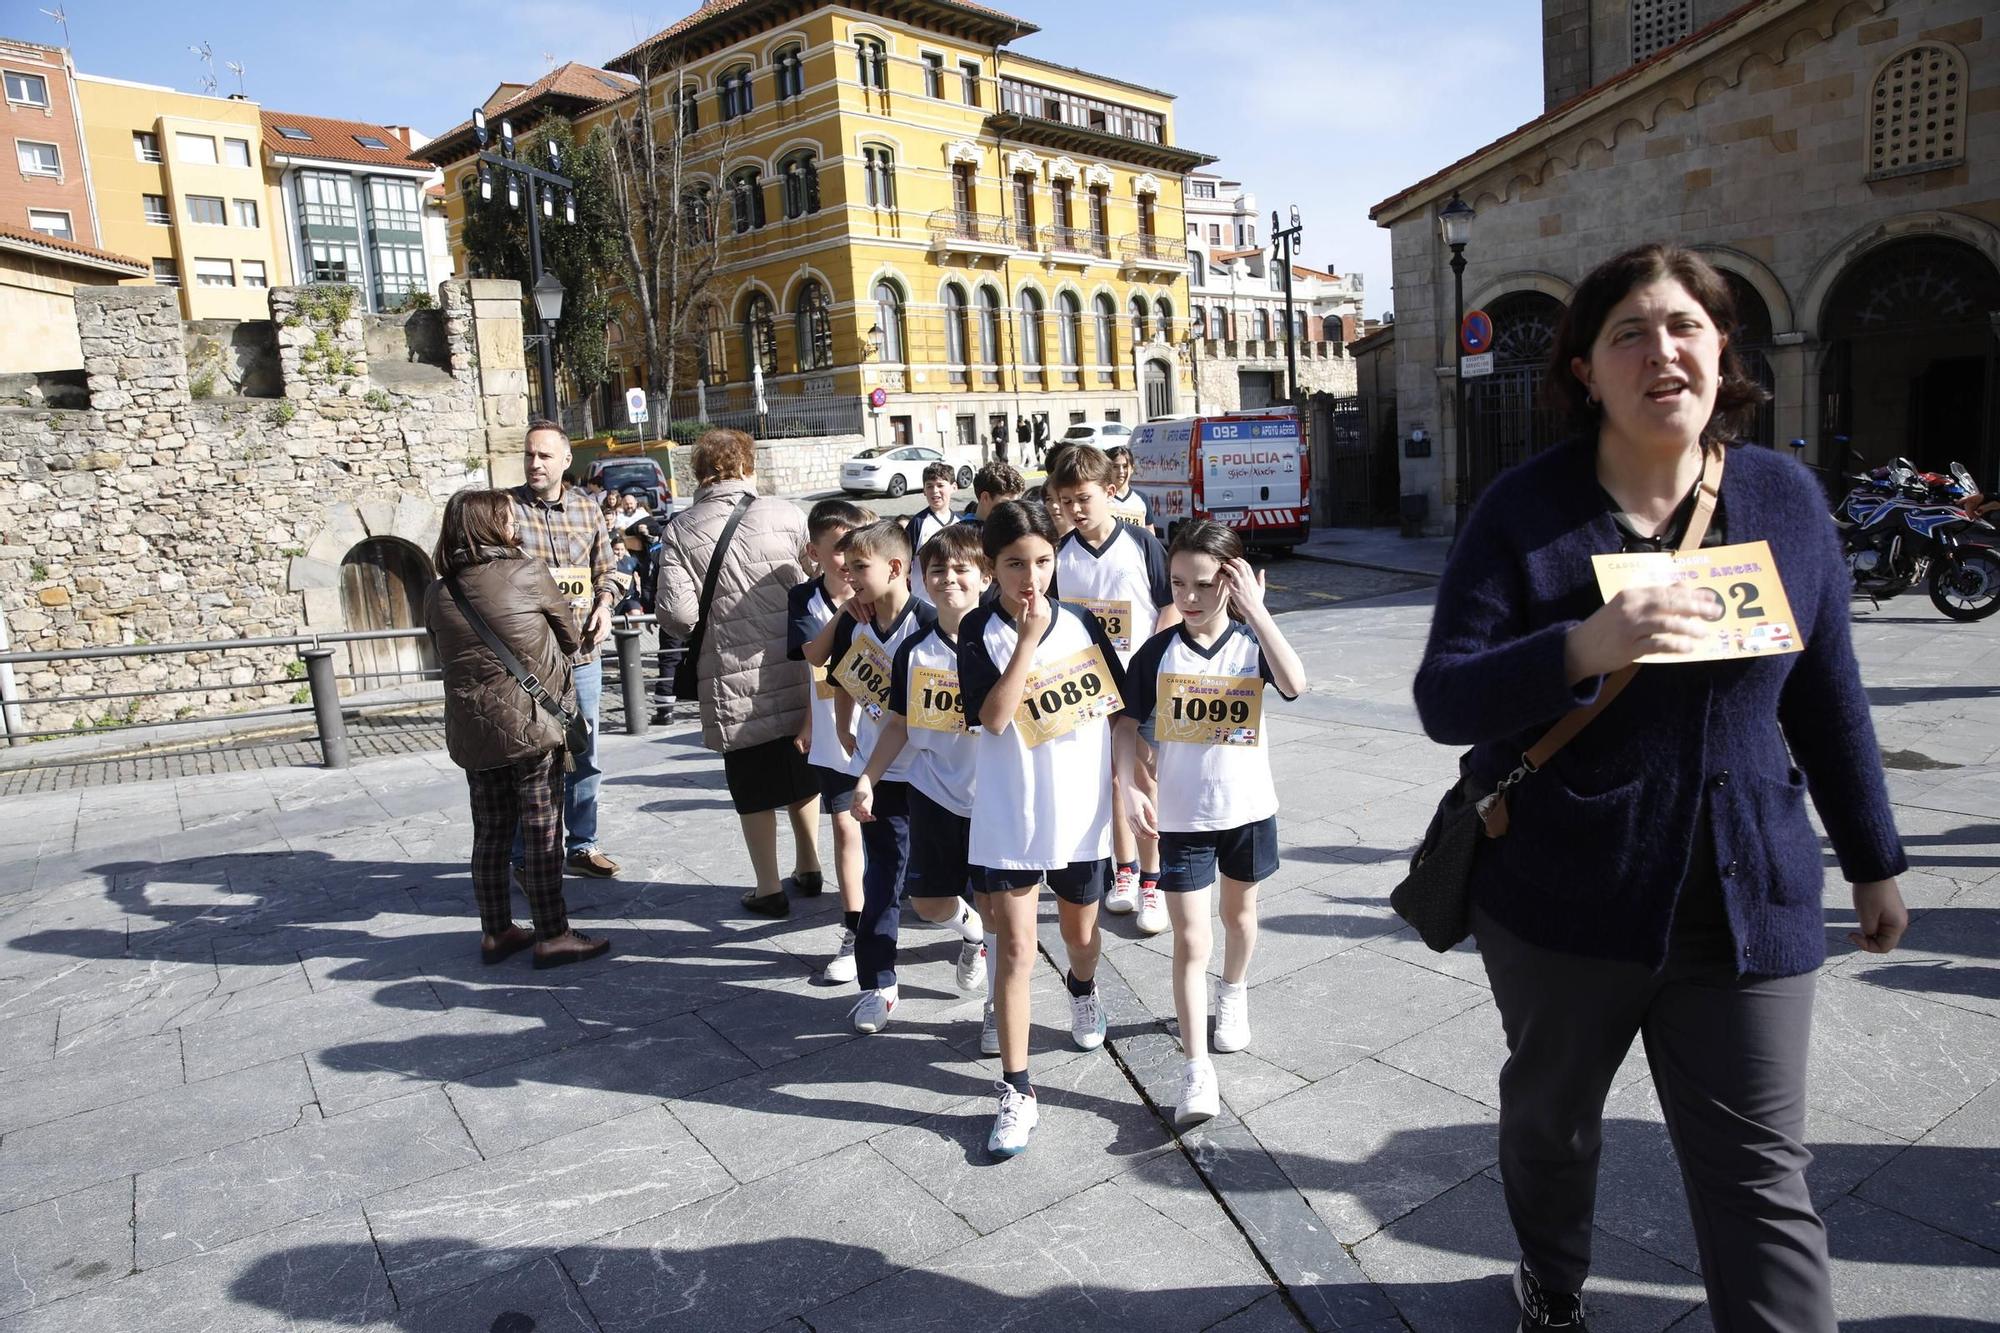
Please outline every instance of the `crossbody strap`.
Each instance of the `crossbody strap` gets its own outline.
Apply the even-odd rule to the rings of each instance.
[[[446,576],[444,583],[457,608],[478,637],[532,698],[568,726],[574,716],[559,696],[549,692],[539,678],[529,671],[491,628],[463,594],[456,576]]]
[[[755,498],[752,494],[746,493],[740,496],[734,509],[724,526],[713,549],[698,600],[697,616],[683,651],[692,659],[698,657],[703,641],[714,594],[726,553],[741,522]]]
[[[1568,713],[1523,756],[1523,766],[1530,772],[1540,769],[1618,697],[1638,672],[1639,666],[1635,662],[1606,677],[1595,700]],[[1712,471],[1706,470],[1700,483],[1693,512],[1678,549],[1682,554],[1700,549],[1710,527],[1719,497],[1724,457],[1719,451]]]

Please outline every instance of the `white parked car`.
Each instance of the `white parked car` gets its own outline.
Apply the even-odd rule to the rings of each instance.
[[[920,445],[874,447],[865,450],[842,464],[840,482],[843,490],[852,493],[882,493],[892,498],[921,489],[924,470],[934,462],[949,462],[955,465],[955,489],[966,489],[971,486],[974,473],[972,465],[960,459],[949,458],[935,447]]]
[[[1058,442],[1062,444],[1088,444],[1105,450],[1118,445],[1128,445],[1133,428],[1121,422],[1109,421],[1085,421],[1072,424],[1065,431]]]

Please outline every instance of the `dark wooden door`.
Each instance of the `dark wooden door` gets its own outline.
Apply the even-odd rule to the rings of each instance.
[[[413,547],[394,539],[374,538],[355,546],[343,560],[341,592],[343,614],[349,631],[419,628],[423,595],[432,578],[427,560]],[[436,666],[427,636],[355,641],[348,646],[352,690],[371,690],[416,684],[422,673]]]

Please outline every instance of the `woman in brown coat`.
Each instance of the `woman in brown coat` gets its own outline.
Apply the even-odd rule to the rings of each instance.
[[[723,754],[725,777],[756,874],[756,885],[742,899],[747,910],[766,916],[787,916],[790,906],[777,870],[776,810],[788,810],[795,849],[795,878],[807,893],[817,892],[821,879],[817,848],[819,786],[795,741],[807,710],[807,667],[787,655],[788,593],[805,578],[800,561],[807,539],[805,514],[787,500],[757,494],[752,440],[740,431],[708,430],[694,445],[693,467],[698,488],[691,506],[675,518],[663,536],[657,604],[663,634],[686,639],[697,617],[700,591],[730,515],[748,498],[742,519],[724,554],[696,667],[704,745]]]
[[[427,591],[423,615],[443,670],[447,753],[468,773],[473,827],[471,874],[481,919],[483,962],[496,963],[533,943],[535,967],[545,968],[596,957],[610,946],[570,930],[561,887],[561,830],[565,729],[560,719],[527,692],[473,627],[453,594],[453,587],[520,664],[573,711],[576,705],[567,662],[580,649],[568,609],[543,562],[524,559],[514,529],[514,504],[504,492],[467,489],[454,494],[447,503],[434,560],[440,577]],[[532,933],[512,923],[510,900],[510,851],[517,821],[523,834],[525,858],[521,879],[534,924]]]

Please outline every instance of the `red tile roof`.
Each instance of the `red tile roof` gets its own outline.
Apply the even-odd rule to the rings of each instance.
[[[0,246],[11,248],[29,247],[49,252],[51,257],[81,261],[97,267],[129,270],[131,276],[144,276],[151,272],[150,266],[142,261],[106,251],[77,242],[55,238],[39,232],[0,225]]]
[[[372,123],[262,110],[263,145],[274,154],[316,158],[407,171],[412,169],[407,131]],[[278,132],[281,126],[302,130],[312,137],[305,141],[286,138]],[[388,146],[382,150],[362,146],[355,136],[372,136]]]
[[[630,95],[637,87],[636,82],[624,75],[578,62],[568,62],[527,86],[505,82],[482,104],[481,109],[491,118],[504,111],[520,112],[545,98],[567,98],[602,105]],[[431,155],[433,151],[470,131],[473,121],[467,119],[438,135],[423,148],[410,154],[411,160],[427,164],[439,160]]]

